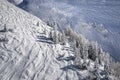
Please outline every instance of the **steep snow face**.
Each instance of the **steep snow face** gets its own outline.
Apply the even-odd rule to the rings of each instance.
[[[72,62],[69,58],[72,54],[72,51],[68,44],[63,46],[58,44],[56,45],[52,44],[51,40],[49,40],[48,35],[51,29],[51,28],[46,25],[46,24],[36,17],[14,6],[5,0],[0,0],[0,80],[79,80],[87,75],[84,74],[87,74],[87,71],[77,71],[70,69],[67,70],[67,66],[69,68],[72,63]],[[69,61],[68,61],[65,59],[58,60],[58,56],[60,55],[63,55],[69,59]]]

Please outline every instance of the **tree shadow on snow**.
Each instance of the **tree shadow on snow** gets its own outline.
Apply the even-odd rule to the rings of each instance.
[[[75,71],[80,70],[79,66],[73,65],[72,64],[61,68],[60,67],[61,70],[66,71],[70,69]]]
[[[37,36],[37,41],[40,42],[51,44],[53,44],[53,43],[50,38],[48,38],[44,36]]]
[[[73,56],[65,57],[62,55],[60,56],[57,58],[55,58],[59,61],[63,61],[62,60],[68,61],[75,60],[75,57]]]
[[[64,50],[73,52],[75,51],[71,48],[69,47],[65,47],[61,50]]]

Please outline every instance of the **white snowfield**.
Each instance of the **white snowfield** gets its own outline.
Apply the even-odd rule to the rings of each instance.
[[[10,3],[5,0],[0,0],[0,80],[78,80],[86,75],[86,71],[79,71],[72,70],[70,69],[66,70],[66,67],[72,64],[72,61],[62,60],[58,60],[59,55],[64,55],[64,57],[68,57],[73,54],[70,51],[70,49],[69,45],[61,45],[57,44],[57,45],[52,44],[51,40],[48,39],[48,35],[50,31],[52,29],[39,19],[36,17],[16,7]],[[85,74],[84,76],[80,76],[83,74]]]

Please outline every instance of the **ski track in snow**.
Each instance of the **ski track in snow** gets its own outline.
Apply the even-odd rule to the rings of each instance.
[[[57,58],[59,54],[63,53],[68,54],[68,58],[70,56],[69,52],[66,50],[62,50],[62,49],[64,46],[51,44],[44,42],[36,41],[37,39],[36,35],[42,36],[46,36],[47,38],[47,35],[43,34],[44,30],[48,30],[46,31],[48,32],[52,29],[49,27],[43,22],[36,17],[14,6],[5,0],[0,0],[0,29],[4,29],[5,24],[7,29],[11,29],[14,31],[10,32],[11,31],[4,32],[0,32],[0,40],[3,38],[8,39],[8,41],[0,41],[0,80],[78,80],[79,72],[78,72],[71,70],[69,70],[65,71],[60,69],[71,64],[73,62],[71,61],[67,61],[63,60],[59,61],[55,58]],[[63,47],[61,48],[59,48],[59,46]]]

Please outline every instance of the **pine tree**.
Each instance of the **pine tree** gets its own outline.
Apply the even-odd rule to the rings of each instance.
[[[106,80],[110,80],[109,79],[110,74],[109,76],[110,70],[110,57],[108,53],[105,53],[104,56],[104,62],[105,64],[104,65],[105,77]]]
[[[58,42],[58,36],[57,27],[57,23],[56,22],[52,22],[54,23],[50,25],[53,27],[53,31],[50,32],[50,37],[56,45],[57,43],[58,45],[59,40]]]
[[[106,63],[104,66],[105,75],[105,79],[108,80],[109,80],[109,65]]]
[[[83,68],[84,66],[87,70],[88,65],[87,67],[87,62],[86,61],[88,58],[88,48],[86,44],[84,44],[83,47],[82,55],[83,57]]]
[[[55,44],[58,44],[58,35],[56,29],[54,32],[53,41]]]
[[[49,36],[52,41],[53,41],[53,36],[54,36],[52,31],[50,31]]]
[[[65,35],[67,36],[71,36],[72,32],[73,32],[71,28],[70,27],[69,25],[68,27],[66,27],[64,31],[65,31]]]
[[[75,47],[75,57],[74,64],[80,67],[81,69],[82,64],[81,59],[81,55],[79,50],[80,49]]]
[[[66,43],[66,37],[64,33],[62,35],[62,44],[65,45]]]
[[[58,41],[61,42],[62,42],[62,34],[58,33]]]
[[[94,74],[96,78],[96,80],[100,80],[101,79],[99,71],[99,63],[98,58],[96,58],[95,63],[94,70]]]

